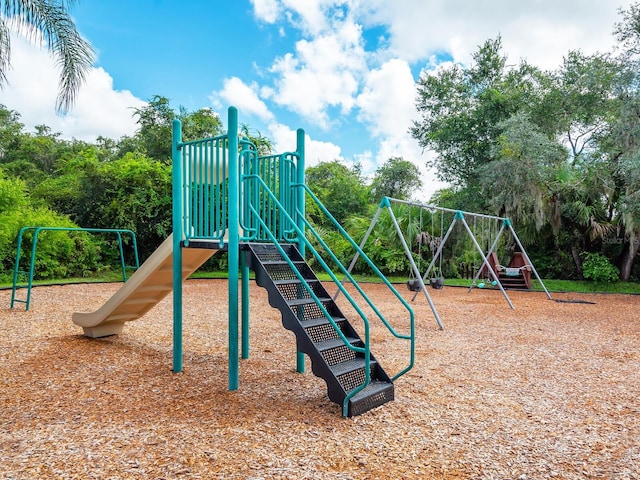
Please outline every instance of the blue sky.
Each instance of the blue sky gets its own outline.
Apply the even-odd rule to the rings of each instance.
[[[453,61],[468,64],[472,52],[486,39],[502,35],[505,52],[514,63],[522,57],[543,68],[556,68],[570,49],[580,49],[587,53],[608,50],[613,46],[612,25],[619,20],[618,7],[628,8],[632,0],[484,0],[231,0],[80,0],[71,11],[80,31],[96,49],[98,59],[79,95],[75,108],[65,116],[55,116],[54,105],[57,87],[57,71],[47,52],[17,36],[12,39],[12,66],[7,87],[0,91],[0,103],[21,113],[26,128],[45,123],[64,137],[92,140],[100,135],[116,139],[137,129],[131,113],[154,95],[168,96],[175,108],[181,105],[191,110],[209,107],[220,113],[225,123],[228,105],[237,106],[241,121],[272,139],[279,150],[290,150],[295,144],[295,128],[302,127],[307,133],[308,163],[338,159],[348,163],[359,161],[368,175],[391,156],[403,157],[421,167],[425,182],[423,200],[441,186],[423,166],[428,156],[406,132],[415,118],[415,83],[421,73],[433,71]]]

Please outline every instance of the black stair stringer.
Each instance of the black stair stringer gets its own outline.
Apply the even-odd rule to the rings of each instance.
[[[365,382],[366,368],[364,354],[350,349],[308,291],[305,285],[316,295],[340,331],[352,346],[362,347],[364,343],[354,328],[344,316],[313,271],[301,256],[294,244],[284,244],[280,246],[289,260],[285,259],[275,244],[260,244],[252,243],[248,245],[248,262],[255,275],[256,283],[267,290],[270,306],[281,310],[283,326],[295,334],[297,349],[310,357],[312,372],[326,382],[329,400],[342,406],[348,394]],[[348,401],[346,416],[358,415],[394,399],[394,384],[374,357],[370,355],[370,384]],[[293,264],[304,280],[299,279],[289,262]]]

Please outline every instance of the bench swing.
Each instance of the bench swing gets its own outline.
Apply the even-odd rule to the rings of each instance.
[[[511,258],[507,266],[501,264],[496,253],[497,244],[500,237],[504,230],[504,225],[497,234],[495,240],[491,243],[493,236],[491,221],[489,219],[489,236],[486,244],[488,248],[486,255],[487,262],[478,271],[474,277],[474,281],[470,289],[474,286],[481,288],[493,286],[494,287],[498,285],[498,279],[503,286],[511,288],[517,287],[530,289],[530,282],[532,267],[527,257],[522,252],[518,243],[512,247],[514,251],[511,254]],[[485,229],[483,220],[482,240],[484,241],[484,235]],[[479,279],[478,285],[474,282]]]

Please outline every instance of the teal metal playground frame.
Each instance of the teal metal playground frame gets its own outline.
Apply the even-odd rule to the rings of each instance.
[[[173,213],[173,370],[178,373],[183,369],[182,329],[183,325],[182,268],[182,247],[224,249],[228,252],[228,348],[229,390],[237,390],[239,383],[238,375],[240,352],[243,359],[249,356],[249,269],[241,252],[244,244],[252,242],[273,243],[283,253],[280,243],[295,243],[304,257],[314,258],[348,300],[362,320],[364,332],[364,347],[355,347],[348,342],[322,304],[294,266],[290,265],[311,297],[322,311],[347,347],[364,355],[368,370],[370,353],[369,318],[333,272],[338,269],[354,287],[357,293],[394,337],[409,342],[409,359],[407,365],[391,378],[396,379],[411,369],[414,363],[415,341],[415,322],[412,308],[322,204],[305,184],[304,130],[298,129],[296,136],[296,151],[273,155],[260,156],[255,146],[247,138],[239,138],[237,109],[230,107],[228,111],[228,131],[225,135],[194,141],[182,141],[180,121],[174,119],[172,149]],[[409,333],[399,333],[383,315],[329,248],[304,215],[306,199],[317,204],[319,209],[382,280],[407,311]],[[350,398],[369,384],[369,374],[365,382],[345,399],[345,406]],[[304,372],[304,356],[297,352],[297,369]],[[242,344],[241,353],[238,348],[239,339]]]
[[[11,303],[10,308],[14,308],[15,303],[26,303],[25,309],[29,311],[35,270],[37,247],[40,233],[48,231],[83,232],[96,233],[114,233],[117,235],[123,279],[125,283],[127,279],[127,268],[137,270],[139,267],[139,260],[136,237],[133,231],[126,229],[77,228],[65,227],[35,227],[28,226],[20,228],[18,235],[16,255],[14,267]],[[25,272],[20,270],[20,260],[24,234],[33,231],[29,269]],[[122,234],[131,235],[135,266],[128,266],[125,264]],[[16,298],[16,291],[23,288],[27,288],[27,295],[25,300]],[[27,273],[27,285],[23,286],[19,285],[19,279],[20,273]]]

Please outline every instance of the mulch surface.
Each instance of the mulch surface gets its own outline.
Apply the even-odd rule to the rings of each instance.
[[[118,289],[118,284],[39,287],[33,290],[31,310],[9,309],[11,291],[0,291],[0,479],[411,479],[436,478],[511,479],[640,479],[640,297],[620,295],[553,294],[559,299],[593,303],[556,303],[540,293],[508,292],[515,308],[511,310],[499,291],[447,288],[429,291],[446,328],[439,331],[424,295],[414,302],[417,338],[415,367],[395,382],[395,401],[355,418],[341,418],[341,408],[327,399],[325,382],[313,376],[307,359],[307,374],[295,373],[295,338],[281,326],[280,313],[269,306],[265,291],[251,283],[251,356],[240,365],[240,389],[228,392],[227,361],[227,284],[225,280],[188,280],[184,290],[184,372],[172,373],[172,304],[170,296],[140,320],[126,324],[122,335],[90,340],[70,321],[73,311],[94,311]],[[377,323],[372,330],[374,354],[391,375],[406,365],[408,346],[384,333]],[[400,330],[407,329],[406,314],[379,284],[363,287]],[[413,294],[400,285],[399,292],[408,300]]]

